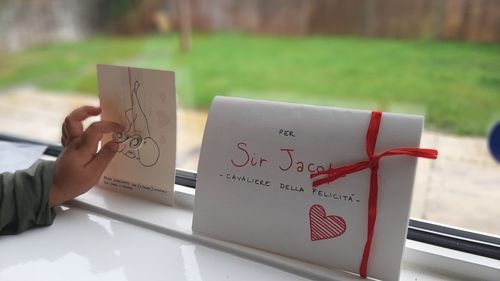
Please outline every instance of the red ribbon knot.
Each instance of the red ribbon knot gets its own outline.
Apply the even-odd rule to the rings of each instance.
[[[312,188],[315,189],[324,184],[328,184],[340,178],[365,169],[370,169],[370,187],[368,203],[368,213],[367,236],[363,253],[362,260],[360,264],[359,273],[361,277],[367,278],[367,266],[372,243],[377,212],[378,190],[378,176],[379,160],[386,156],[391,156],[404,155],[412,157],[419,157],[431,159],[436,159],[438,154],[437,150],[433,149],[426,149],[410,147],[411,148],[399,148],[391,149],[379,154],[374,153],[382,116],[382,113],[374,111],[371,115],[370,123],[366,133],[366,149],[368,160],[364,160],[356,163],[335,168],[330,168],[326,171],[313,173],[310,176],[313,180]]]

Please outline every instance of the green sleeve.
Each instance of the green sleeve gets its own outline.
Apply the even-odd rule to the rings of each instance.
[[[51,225],[55,216],[55,211],[50,207],[49,198],[49,194],[52,183],[52,178],[55,165],[54,161],[39,161],[26,170],[18,171],[14,173],[6,173],[0,174],[0,234],[12,234],[19,233],[29,228],[36,226],[44,226]]]

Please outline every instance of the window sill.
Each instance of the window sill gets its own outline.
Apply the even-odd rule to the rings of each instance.
[[[230,253],[251,260],[309,279],[334,280],[359,280],[359,277],[340,271],[333,270],[251,248],[202,236],[192,232],[191,227],[193,213],[194,195],[194,189],[176,185],[175,207],[167,208],[162,205],[131,197],[103,189],[95,188],[86,194],[70,202],[70,206],[101,214],[105,216],[170,236],[207,246],[219,251]],[[464,279],[497,280],[500,273],[500,261],[493,259],[435,246],[410,240],[407,240],[405,252],[402,265],[401,280],[456,280]]]

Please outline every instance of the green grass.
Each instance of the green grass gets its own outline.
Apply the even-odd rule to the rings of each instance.
[[[346,106],[425,114],[427,128],[460,134],[484,135],[495,117],[500,119],[500,45],[451,42],[413,41],[329,37],[281,38],[232,34],[194,35],[192,51],[185,55],[178,51],[177,36],[118,39],[108,39],[98,38],[81,43],[61,44],[27,50],[0,59],[0,87],[8,87],[20,84],[33,84],[43,89],[87,92],[96,95],[95,63],[109,63],[174,70],[177,74],[178,97],[182,106],[207,109],[215,95],[237,96],[339,106]]]

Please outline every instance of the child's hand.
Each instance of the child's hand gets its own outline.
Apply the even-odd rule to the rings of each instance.
[[[118,144],[113,141],[110,141],[104,145],[97,151],[99,142],[105,133],[115,132],[118,133],[124,130],[122,126],[115,122],[105,121],[93,122],[84,132],[81,122],[90,116],[100,115],[101,109],[95,107],[86,106],[78,108],[74,111],[65,119],[61,141],[65,148],[56,161],[56,165],[53,177],[53,183],[50,195],[50,203],[52,207],[67,201],[86,192],[94,186],[98,181],[101,175],[117,151]]]
[[[62,132],[61,143],[65,148],[70,142],[76,138],[80,137],[83,133],[83,126],[82,121],[91,116],[95,116],[99,115],[102,111],[100,107],[87,106],[83,106],[78,108],[73,111],[66,117],[62,126]]]

